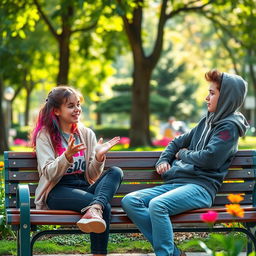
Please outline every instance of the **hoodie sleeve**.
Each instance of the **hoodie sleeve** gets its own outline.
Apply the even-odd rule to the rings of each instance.
[[[184,134],[177,137],[169,143],[167,147],[165,149],[160,156],[160,157],[155,166],[157,166],[162,163],[165,162],[169,163],[171,165],[174,159],[175,159],[175,155],[179,150],[183,148],[187,148],[190,145],[191,139],[192,138],[196,128],[194,128],[189,132]]]
[[[237,150],[237,145],[239,136],[237,126],[233,123],[229,123],[219,126],[221,127],[216,127],[216,130],[205,147],[204,149],[198,151],[182,149],[180,150],[178,155],[179,159],[180,159],[186,163],[194,165],[204,169],[217,169],[221,167]]]

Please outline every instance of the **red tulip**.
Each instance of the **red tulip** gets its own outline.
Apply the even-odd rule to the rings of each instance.
[[[200,217],[203,222],[211,224],[215,223],[218,217],[218,213],[215,211],[209,210],[211,211],[209,211],[206,213],[201,214]]]

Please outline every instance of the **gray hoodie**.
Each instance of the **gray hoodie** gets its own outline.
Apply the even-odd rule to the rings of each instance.
[[[189,183],[201,185],[208,191],[213,200],[227,173],[227,170],[237,150],[239,136],[244,136],[249,126],[244,116],[240,113],[235,111],[243,104],[247,91],[247,84],[240,76],[223,73],[219,99],[215,113],[207,113],[206,117],[200,120],[197,126],[189,132],[178,137],[171,141],[161,155],[155,166],[167,161],[171,166],[170,170],[161,175],[166,183]],[[178,151],[179,159],[174,158]]]

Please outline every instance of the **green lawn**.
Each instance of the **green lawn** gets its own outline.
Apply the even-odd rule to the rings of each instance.
[[[34,248],[34,254],[77,254],[90,253],[90,244],[88,235],[65,235],[61,236],[57,236],[40,241],[36,241]],[[141,253],[145,254],[154,252],[149,242],[144,239],[141,234],[110,234],[110,240],[108,245],[108,249],[109,253]],[[176,244],[184,251],[198,252],[203,251],[196,241],[200,238],[197,237],[198,233],[191,236],[196,239],[180,240],[182,241],[176,239]],[[0,240],[0,255],[16,255],[16,245],[15,241]],[[209,237],[201,238],[199,239],[205,242],[209,248],[218,250],[222,250],[221,245]],[[246,239],[244,234],[238,234],[234,234],[239,240],[243,242],[244,247],[246,243]],[[175,233],[175,237],[179,237],[179,233]],[[184,234],[182,233],[180,237]]]
[[[62,236],[57,236],[40,241],[36,241],[34,248],[34,254],[56,254],[61,253],[65,254],[86,253],[90,253],[90,241],[88,235],[64,235]],[[109,253],[121,253],[134,252],[147,253],[152,252],[152,248],[150,244],[139,235],[138,238],[135,238],[135,234],[110,234],[110,239],[108,247]],[[0,255],[16,255],[16,242],[14,241],[0,240]]]
[[[151,146],[144,147],[128,148],[122,145],[115,145],[112,150],[119,151],[158,151],[158,150],[160,151],[164,149],[164,147],[149,147]],[[252,137],[253,136],[245,136],[247,137],[240,138],[239,141],[239,149],[256,149],[256,136]],[[10,150],[15,151],[32,151],[32,149],[27,147],[21,146],[11,146]],[[0,155],[0,159],[1,161],[1,157]]]
[[[256,149],[256,136],[252,137],[253,136],[247,136],[243,138],[240,138],[239,141],[239,149]]]

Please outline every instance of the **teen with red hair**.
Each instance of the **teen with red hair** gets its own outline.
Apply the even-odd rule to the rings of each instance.
[[[133,192],[125,196],[122,200],[122,206],[131,220],[137,225],[140,230],[151,243],[154,249],[156,256],[182,256],[187,254],[182,252],[175,246],[174,241],[173,228],[170,216],[178,214],[186,211],[198,208],[210,207],[215,197],[216,193],[220,187],[233,157],[237,151],[238,140],[240,136],[244,136],[248,128],[248,124],[245,118],[241,113],[237,111],[244,101],[247,91],[247,83],[239,76],[217,71],[219,70],[211,70],[204,75],[209,84],[209,93],[205,99],[208,111],[206,116],[201,119],[197,126],[190,131],[172,140],[162,153],[156,164],[156,172],[162,176],[164,184],[151,188]]]
[[[119,142],[120,138],[115,137],[104,144],[102,137],[97,143],[95,134],[91,129],[86,127],[79,122],[81,111],[82,96],[75,89],[65,86],[58,86],[49,93],[45,103],[40,111],[36,124],[31,137],[32,144],[36,151],[38,162],[38,168],[40,179],[35,195],[35,203],[37,209],[73,210],[85,214],[77,223],[78,227],[83,231],[90,234],[91,240],[91,252],[95,255],[103,255],[107,254],[107,246],[109,234],[110,212],[110,202],[117,190],[121,182],[123,174],[121,169],[117,167],[112,167],[103,173],[105,155],[113,146]]]

